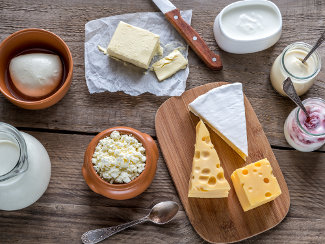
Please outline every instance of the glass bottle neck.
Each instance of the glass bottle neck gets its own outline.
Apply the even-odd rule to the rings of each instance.
[[[1,159],[0,165],[1,169],[0,170],[0,182],[5,181],[16,176],[25,172],[28,168],[28,163],[27,148],[26,143],[21,133],[14,127],[6,123],[0,122],[0,161]]]

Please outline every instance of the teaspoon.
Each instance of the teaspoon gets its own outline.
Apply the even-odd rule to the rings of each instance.
[[[316,43],[313,47],[305,57],[302,61],[302,63],[306,63],[305,62],[318,47],[324,42],[325,38],[325,33],[324,31]]]
[[[138,220],[131,221],[131,222],[124,224],[107,228],[97,229],[86,232],[82,235],[81,239],[84,244],[94,244],[99,242],[125,229],[135,225],[149,221],[156,224],[165,224],[172,220],[178,211],[179,207],[177,203],[172,201],[164,201],[166,202],[161,202],[157,204],[153,207],[148,215]]]
[[[297,94],[291,79],[289,76],[283,83],[283,89],[284,91],[287,95],[295,104],[301,108],[308,118],[310,117],[306,109],[300,99],[298,95]]]

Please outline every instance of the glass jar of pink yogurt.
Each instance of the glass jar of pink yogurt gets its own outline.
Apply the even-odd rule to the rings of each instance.
[[[284,126],[284,131],[285,137],[287,141],[291,146],[297,150],[304,152],[308,152],[316,150],[323,146],[325,143],[325,100],[318,98],[309,98],[305,100],[304,99],[303,103],[309,115],[309,119],[305,114],[299,107],[295,108],[289,115],[286,120]]]

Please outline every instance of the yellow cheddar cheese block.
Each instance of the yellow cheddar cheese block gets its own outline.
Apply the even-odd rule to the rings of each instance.
[[[273,174],[271,165],[267,159],[263,159],[257,162],[252,163],[242,168],[237,169],[232,173],[231,178],[237,195],[242,207],[244,211],[247,211],[257,207],[273,200],[281,194],[281,190],[277,180]]]
[[[189,188],[188,197],[205,198],[220,198],[227,197],[230,189],[230,185],[225,178],[223,168],[221,167],[219,158],[217,153],[211,141],[209,132],[202,120],[196,125],[196,137],[195,152],[193,160],[192,171],[190,178],[189,184]]]

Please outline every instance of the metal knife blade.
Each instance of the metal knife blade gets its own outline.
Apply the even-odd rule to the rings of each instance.
[[[160,10],[160,11],[164,13],[164,14],[173,10],[177,8],[168,0],[152,0],[155,4]]]
[[[185,40],[188,44],[204,62],[210,69],[217,70],[221,70],[223,66],[221,61],[220,56],[211,51],[206,43],[203,39],[182,17],[180,13],[180,10],[175,7],[169,0],[152,0],[155,4],[164,14],[166,18],[174,27]]]

